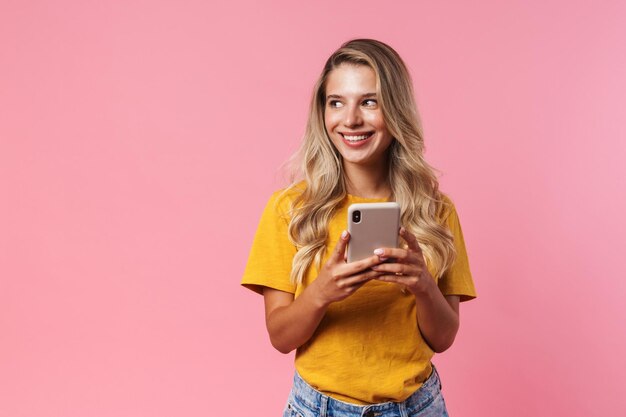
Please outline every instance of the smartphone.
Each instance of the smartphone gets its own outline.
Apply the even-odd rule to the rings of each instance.
[[[347,251],[347,262],[352,262],[372,256],[374,249],[384,247],[390,247],[394,248],[398,247],[399,239],[400,205],[395,202],[385,202],[383,203],[358,203],[350,205],[348,209],[348,230],[350,234],[350,238]]]

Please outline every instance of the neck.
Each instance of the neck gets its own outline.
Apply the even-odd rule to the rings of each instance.
[[[352,164],[344,161],[343,166],[347,191],[349,194],[366,198],[387,198],[391,196],[391,188],[388,177],[388,164],[386,159],[379,164],[366,166],[359,164]]]

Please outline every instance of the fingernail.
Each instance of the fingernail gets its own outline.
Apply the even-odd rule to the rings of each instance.
[[[379,255],[379,256],[384,254],[384,250],[380,248],[376,249],[375,248],[374,253],[375,255]]]
[[[341,234],[341,238],[344,239],[348,236],[348,233],[345,229]]]

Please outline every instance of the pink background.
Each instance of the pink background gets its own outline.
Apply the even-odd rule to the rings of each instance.
[[[274,352],[265,333],[262,298],[238,286],[260,213],[271,192],[283,184],[278,168],[296,148],[304,127],[311,88],[328,54],[351,37],[374,37],[394,45],[412,70],[427,139],[427,159],[442,172],[441,185],[456,202],[464,229],[479,299],[462,305],[462,328],[452,349],[436,357],[452,416],[593,416],[626,414],[626,327],[624,266],[626,194],[626,2],[548,1],[409,2],[384,5],[379,1],[256,2],[252,1],[1,1],[0,6],[0,416],[279,416],[291,384],[293,356]]]

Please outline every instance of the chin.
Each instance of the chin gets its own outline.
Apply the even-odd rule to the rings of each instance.
[[[377,158],[367,157],[366,157],[344,156],[343,157],[344,162],[349,163],[355,165],[361,165],[366,166],[374,164]]]

